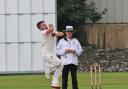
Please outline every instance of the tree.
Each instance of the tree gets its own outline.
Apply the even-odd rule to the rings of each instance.
[[[85,21],[89,19],[90,20],[94,23],[100,20],[101,19],[103,14],[105,14],[106,10],[107,12],[106,8],[105,10],[101,12],[97,12],[97,7],[96,9],[95,4],[94,2],[90,2],[88,5],[86,1],[88,0],[57,0],[57,22],[58,30],[64,30],[66,25],[72,25],[76,28],[78,28],[80,26],[85,24]]]

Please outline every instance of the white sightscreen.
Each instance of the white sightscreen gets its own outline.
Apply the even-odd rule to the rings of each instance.
[[[0,0],[0,73],[6,73],[15,72],[13,73],[22,72],[43,72],[44,70],[44,62],[40,55],[41,37],[40,31],[38,30],[36,26],[37,22],[41,20],[45,20],[48,23],[52,23],[56,28],[56,15],[55,0]],[[54,45],[56,42],[52,44]]]

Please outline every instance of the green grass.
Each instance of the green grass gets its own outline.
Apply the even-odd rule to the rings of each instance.
[[[37,74],[39,75],[35,74],[37,75],[12,75],[0,76],[0,89],[53,89],[50,87],[51,81],[52,80],[49,80],[45,79],[44,75],[42,74]],[[103,83],[102,87],[104,87],[101,89],[128,89],[128,72],[118,72],[116,73],[102,73],[102,85]],[[78,81],[79,89],[91,89],[90,84],[90,73],[78,73]],[[71,78],[69,75],[68,89],[72,89],[71,86]]]

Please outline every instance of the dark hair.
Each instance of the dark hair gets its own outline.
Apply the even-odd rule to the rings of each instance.
[[[40,29],[40,25],[46,21],[39,21],[37,24],[37,28]]]

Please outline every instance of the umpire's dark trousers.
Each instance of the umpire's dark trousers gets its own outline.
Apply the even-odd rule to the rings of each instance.
[[[68,84],[67,86],[68,82],[68,78],[69,70],[71,72],[72,84],[72,89],[78,89],[77,76],[77,66],[73,64],[68,64],[70,65],[64,65],[62,72],[62,89],[67,89]]]

